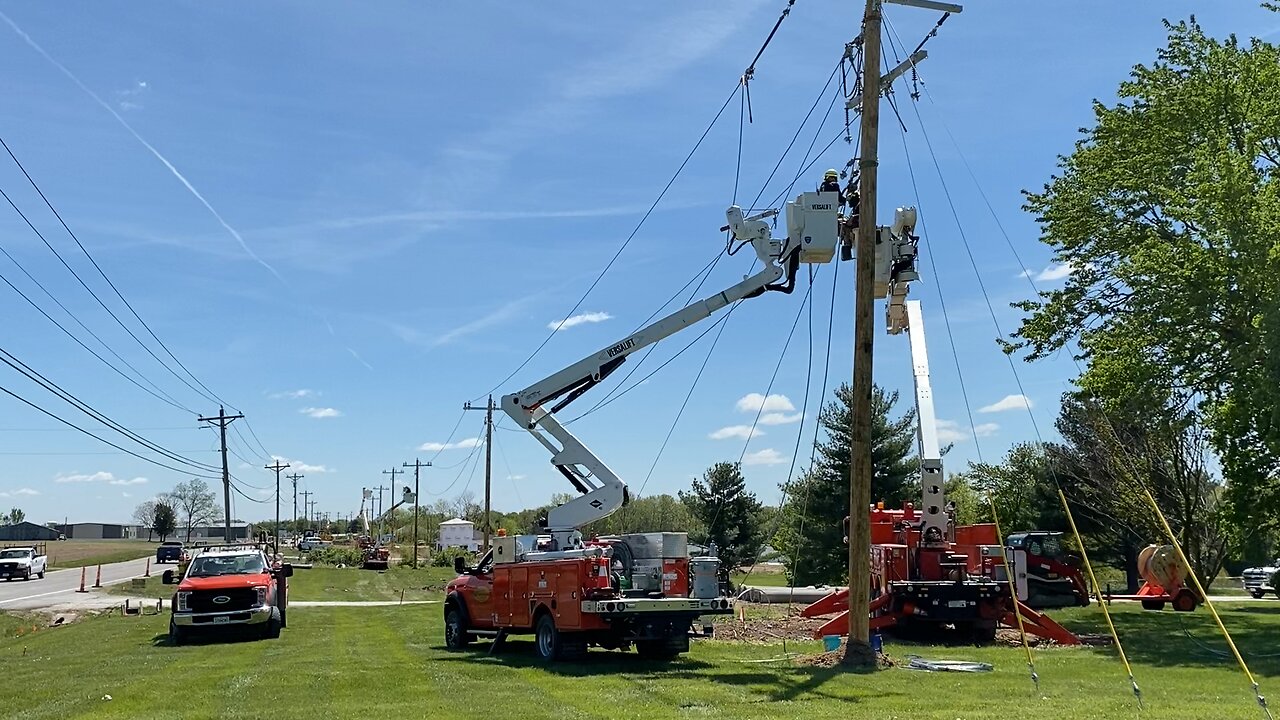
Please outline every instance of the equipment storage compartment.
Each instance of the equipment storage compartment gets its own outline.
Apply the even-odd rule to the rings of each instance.
[[[623,535],[622,538],[629,546],[635,559],[688,558],[687,533],[663,532],[661,533],[644,533]]]

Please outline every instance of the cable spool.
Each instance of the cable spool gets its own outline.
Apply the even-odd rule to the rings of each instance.
[[[1149,545],[1139,553],[1137,565],[1140,576],[1149,584],[1158,586],[1170,592],[1181,587],[1186,577],[1186,568],[1181,564],[1175,548],[1170,545]]]

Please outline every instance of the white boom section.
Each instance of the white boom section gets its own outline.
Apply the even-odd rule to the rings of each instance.
[[[770,225],[757,217],[745,219],[738,205],[725,211],[734,240],[751,244],[763,269],[730,287],[661,318],[608,347],[520,391],[502,397],[501,407],[519,426],[527,429],[552,455],[551,461],[582,495],[549,511],[547,521],[553,551],[570,550],[582,543],[577,529],[592,521],[609,516],[630,500],[625,482],[558,421],[553,414],[612,373],[630,355],[703,320],[732,303],[773,290],[791,291],[799,262],[818,263],[831,261],[838,238],[836,193],[804,193],[794,202],[788,203],[788,227],[801,229],[797,237],[782,241],[770,238]],[[773,285],[787,275],[787,285]],[[564,397],[550,409],[543,406]]]
[[[937,528],[937,541],[950,539],[949,527],[945,504],[944,479],[933,396],[931,386],[925,334],[920,301],[909,300],[905,302],[908,335],[913,368],[918,427],[917,432],[918,437],[923,494],[921,538],[926,539],[932,529]]]

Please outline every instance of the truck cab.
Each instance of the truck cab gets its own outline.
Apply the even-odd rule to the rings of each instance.
[[[285,624],[286,592],[286,579],[292,575],[292,566],[271,561],[261,548],[249,545],[207,547],[191,559],[185,573],[179,577],[166,573],[163,580],[167,584],[178,583],[171,601],[171,619],[169,631],[172,644],[179,645],[193,633],[226,631],[229,627],[256,629],[266,638],[276,638]]]
[[[47,557],[42,548],[34,546],[16,546],[0,549],[0,579],[7,581],[20,578],[26,581],[35,577],[44,578],[47,565]]]

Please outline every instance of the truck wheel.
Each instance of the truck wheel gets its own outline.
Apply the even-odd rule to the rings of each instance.
[[[450,603],[447,607],[445,613],[445,626],[444,631],[446,647],[455,650],[462,649],[469,645],[472,639],[469,632],[465,616],[456,603]]]
[[[185,628],[176,625],[171,616],[169,630],[170,644],[173,646],[180,646],[186,638],[186,633]]]
[[[278,639],[281,634],[281,623],[278,611],[272,613],[272,616],[265,625],[263,635],[264,639]]]
[[[38,578],[42,580],[45,578],[45,570],[41,570],[38,574]]]
[[[587,651],[587,643],[580,633],[565,633],[558,630],[555,625],[554,619],[548,614],[544,614],[538,620],[535,627],[535,634],[537,651],[540,658],[547,661],[574,660],[583,658]]]
[[[1250,590],[1249,593],[1254,599],[1261,599],[1265,596],[1266,592],[1259,590]]]
[[[683,647],[673,639],[660,639],[658,640],[637,640],[635,644],[638,655],[643,659],[650,660],[671,660],[688,649],[686,641]]]

